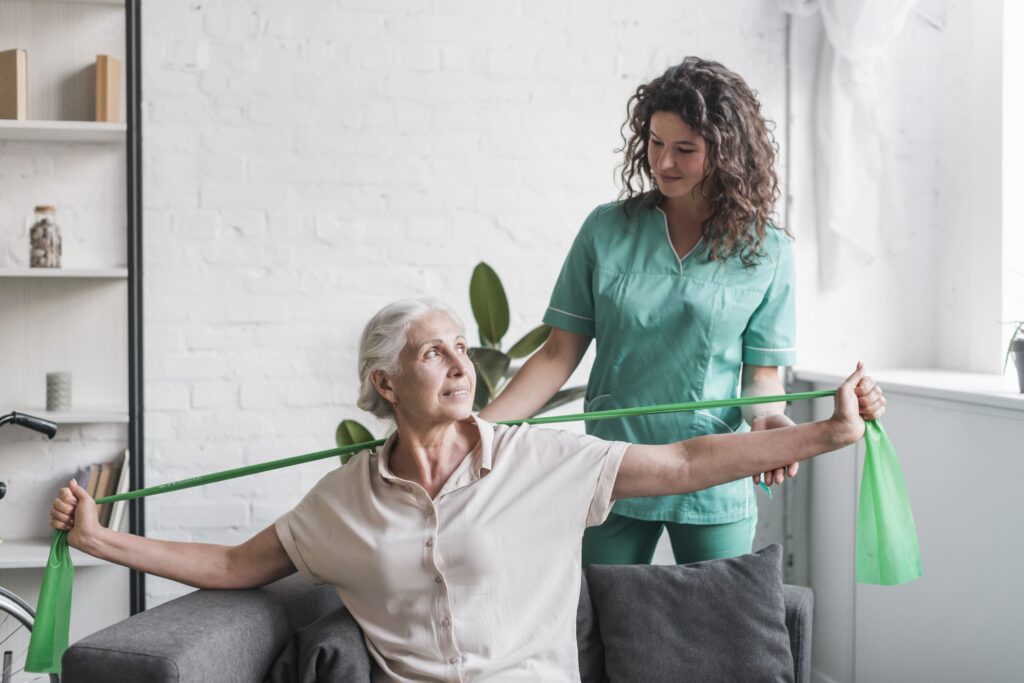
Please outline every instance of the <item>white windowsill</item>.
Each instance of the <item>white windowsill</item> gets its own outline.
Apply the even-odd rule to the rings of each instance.
[[[1002,375],[956,372],[924,368],[869,369],[869,373],[879,384],[887,394],[903,394],[1013,410],[1024,411],[1024,394],[1019,393],[1016,378],[1010,374]],[[819,385],[838,386],[849,373],[839,371],[797,367],[792,370],[794,379]]]

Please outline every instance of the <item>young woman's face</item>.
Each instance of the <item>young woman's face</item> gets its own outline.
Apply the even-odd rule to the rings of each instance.
[[[467,353],[467,342],[457,324],[445,313],[433,310],[415,321],[408,329],[407,342],[399,357],[400,372],[389,380],[398,402],[396,412],[418,422],[428,422],[465,419],[471,414],[476,378],[474,366]]]
[[[660,111],[654,113],[651,118],[647,153],[649,164],[660,192],[668,198],[688,196],[707,174],[706,148],[704,139],[698,134],[676,113]]]

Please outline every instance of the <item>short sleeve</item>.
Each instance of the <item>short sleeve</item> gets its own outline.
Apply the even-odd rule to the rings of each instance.
[[[591,337],[595,337],[595,320],[592,284],[594,265],[593,231],[597,220],[596,208],[584,222],[572,245],[563,265],[551,297],[549,306],[543,318],[546,324],[571,332]]]
[[[775,262],[774,273],[762,300],[751,316],[743,337],[743,360],[744,364],[767,366],[790,366],[796,363],[795,324],[795,268],[792,243],[788,237],[780,236],[780,248]]]
[[[326,519],[328,514],[321,490],[324,483],[323,478],[293,509],[279,517],[274,523],[275,529],[283,547],[299,573],[309,582],[315,584],[327,583],[315,570],[316,562],[316,518]]]
[[[594,436],[558,429],[523,425],[503,431],[502,448],[510,447],[540,455],[538,473],[542,473],[543,485],[527,476],[522,485],[532,493],[544,497],[547,514],[559,518],[572,519],[586,527],[599,525],[607,518],[612,506],[612,494],[622,459],[630,444],[622,441],[608,441]],[[521,457],[516,460],[519,472],[529,472]]]
[[[588,511],[586,526],[588,527],[600,525],[606,520],[611,510],[613,502],[612,495],[619,468],[625,453],[630,444],[626,442],[616,441],[612,442],[602,441],[594,437],[589,437],[600,442],[604,452],[604,457],[591,502]]]

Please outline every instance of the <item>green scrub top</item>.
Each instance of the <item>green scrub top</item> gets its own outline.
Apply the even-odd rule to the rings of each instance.
[[[620,202],[599,206],[586,219],[564,263],[543,320],[546,324],[596,339],[596,356],[588,383],[584,411],[592,411],[677,402],[733,398],[739,395],[742,363],[779,367],[795,363],[795,304],[793,252],[790,239],[780,230],[770,227],[763,247],[766,254],[755,267],[745,268],[737,256],[723,262],[707,260],[707,246],[703,239],[681,260],[671,246],[666,215],[659,208],[633,209],[627,219]],[[631,518],[690,524],[732,523],[756,514],[755,492],[748,478],[688,494],[618,500],[612,511]],[[662,444],[706,434],[749,431],[738,407],[691,412],[643,416],[587,423],[587,432],[600,438],[646,444]]]

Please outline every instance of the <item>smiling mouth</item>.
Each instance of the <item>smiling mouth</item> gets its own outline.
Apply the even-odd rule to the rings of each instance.
[[[443,392],[442,396],[454,398],[468,397],[470,393],[468,388],[461,388],[453,390],[447,392]]]

